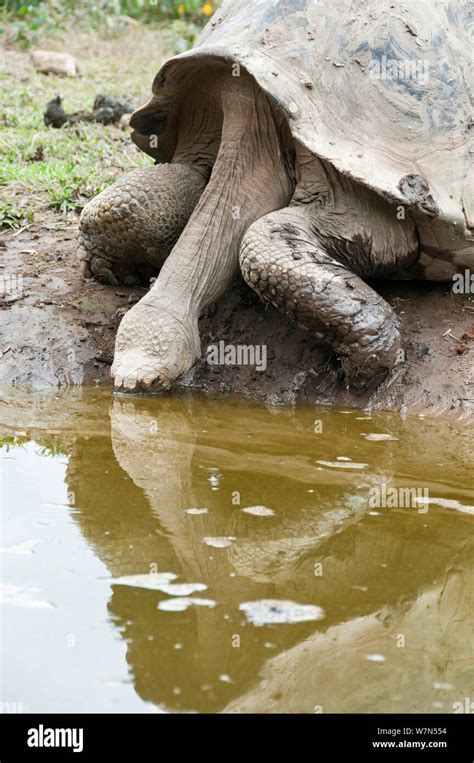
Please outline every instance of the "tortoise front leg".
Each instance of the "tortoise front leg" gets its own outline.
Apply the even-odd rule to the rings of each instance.
[[[332,224],[318,226],[315,222],[320,212],[311,205],[294,205],[267,215],[251,225],[242,242],[240,252],[240,264],[244,278],[250,287],[257,292],[263,301],[271,303],[300,326],[329,342],[340,359],[343,370],[351,388],[363,391],[380,383],[400,360],[400,335],[398,319],[390,305],[357,275],[349,269],[347,261],[352,254],[355,268],[360,272],[370,259],[371,251],[360,252],[360,241],[355,235],[353,243],[345,239],[345,258],[335,256],[334,238],[328,234]]]
[[[282,208],[291,198],[293,186],[287,172],[287,156],[283,148],[282,122],[276,118],[267,98],[247,75],[235,78],[225,68],[208,87],[214,87],[214,96],[222,107],[223,125],[218,154],[208,183],[183,232],[150,291],[124,316],[117,333],[114,361],[111,370],[116,388],[125,392],[155,391],[168,388],[192,367],[201,355],[198,321],[205,307],[218,299],[232,283],[238,273],[239,246],[242,236],[252,222],[272,210]]]
[[[165,259],[177,241],[196,205],[207,183],[201,173],[190,165],[171,163],[135,169],[120,179],[89,202],[82,211],[79,228],[79,258],[84,262],[84,275],[109,285],[124,283],[131,286],[146,282],[152,276],[156,276]]]

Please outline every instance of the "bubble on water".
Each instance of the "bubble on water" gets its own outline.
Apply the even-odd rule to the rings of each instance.
[[[162,585],[159,590],[171,596],[188,596],[196,592],[201,592],[207,589],[207,585],[200,583],[185,583],[181,584],[171,583]]]
[[[260,505],[248,507],[241,509],[245,513],[257,516],[275,516],[275,511],[264,506]]]
[[[29,588],[24,588],[14,585],[0,584],[0,604],[10,605],[30,609],[56,609],[53,603],[37,597],[42,592],[38,589],[33,587]]]
[[[243,603],[239,605],[239,609],[245,613],[249,622],[258,627],[270,624],[288,624],[309,621],[316,621],[325,618],[325,612],[321,607],[314,605],[304,605],[292,601],[286,600],[263,599]]]
[[[214,600],[191,597],[185,597],[181,598],[172,598],[161,601],[157,606],[158,609],[162,611],[177,612],[181,612],[186,610],[192,606],[203,606],[211,608],[216,606],[216,602]]]
[[[348,462],[334,461],[334,462],[322,460],[316,460],[315,464],[316,463],[329,468],[339,468],[359,470],[365,468],[369,465],[366,463]]]
[[[417,503],[438,505],[443,508],[453,509],[454,510],[469,514],[474,514],[474,506],[472,505],[464,504],[454,499],[447,499],[434,496],[425,497],[421,496],[414,499]]]
[[[385,662],[386,659],[384,655],[375,653],[374,654],[370,654],[366,655],[366,660],[374,662],[379,662],[377,663]]]
[[[237,538],[233,536],[225,536],[223,537],[203,537],[203,543],[210,547],[219,548],[225,548],[230,546]]]
[[[227,674],[221,674],[217,679],[225,683],[232,683],[232,678]]]
[[[161,573],[149,573],[124,576],[110,580],[112,585],[120,585],[151,590],[161,590],[162,586],[166,585],[177,578],[176,574],[168,572]]]
[[[199,515],[206,514],[210,511],[206,508],[191,508],[184,510],[186,514],[195,515]]]
[[[361,433],[361,436],[370,441],[397,441],[400,439],[388,433]]]
[[[197,592],[201,592],[207,589],[207,585],[199,582],[181,583],[170,582],[175,580],[177,576],[173,573],[151,573],[149,574],[125,576],[111,581],[112,585],[121,585],[145,589],[158,591],[174,597],[185,597]]]
[[[0,548],[0,553],[5,553],[17,555],[27,555],[34,554],[36,547],[45,541],[42,539],[30,539],[14,545]]]
[[[219,488],[219,484],[221,476],[221,475],[218,470],[219,469],[211,468],[207,471],[215,472],[208,477],[208,481],[210,482],[212,491],[213,490],[218,490]]]

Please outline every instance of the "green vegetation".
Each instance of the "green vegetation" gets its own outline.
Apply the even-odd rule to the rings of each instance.
[[[44,126],[43,115],[47,102],[60,94],[65,112],[90,111],[96,95],[107,93],[139,106],[150,91],[153,78],[166,57],[189,48],[213,9],[212,3],[201,0],[83,0],[79,2],[71,0],[4,0],[0,10],[0,31],[3,35],[5,69],[0,75],[0,228],[21,228],[40,218],[46,208],[56,209],[64,216],[73,211],[79,212],[85,203],[121,175],[134,167],[150,164],[151,160],[132,144],[128,133],[115,126],[83,122],[57,129]],[[67,78],[35,73],[25,49],[32,46],[72,53],[79,60],[80,78]]]
[[[192,42],[199,28],[213,12],[213,3],[200,0],[85,0],[33,0],[25,3],[24,0],[5,0],[0,15],[0,33],[5,34],[8,41],[27,47],[37,42],[42,35],[54,33],[70,26],[93,29],[106,28],[109,33],[119,33],[126,23],[134,20],[146,23],[158,23],[170,25],[179,35]]]
[[[466,306],[470,309],[474,309],[474,295],[467,293],[468,294],[456,295],[455,296],[456,301],[463,307],[467,307]]]
[[[131,144],[129,136],[114,126],[86,123],[55,129],[44,125],[43,112],[47,102],[59,92],[63,95],[65,108],[71,112],[83,108],[91,108],[95,95],[105,87],[93,77],[70,79],[34,74],[31,82],[24,86],[13,82],[14,77],[3,77],[4,97],[0,109],[0,187],[7,188],[8,192],[1,192],[0,215],[0,226],[19,227],[32,221],[34,213],[46,207],[56,209],[65,214],[71,210],[80,210],[88,200],[105,188],[119,175],[136,166],[147,164],[151,161]],[[105,86],[109,92],[122,94],[124,86],[132,90],[133,71],[128,82],[112,75]],[[144,91],[144,82],[136,92]],[[28,196],[27,207],[23,200]]]
[[[11,228],[20,228],[31,223],[33,220],[33,215],[32,211],[24,208],[18,207],[5,201],[4,203],[0,203],[0,227]]]
[[[43,457],[56,457],[68,455],[67,450],[59,443],[46,439],[35,439],[34,441],[38,446],[37,454]],[[19,436],[14,435],[10,436],[0,436],[0,449],[5,448],[6,452],[8,452],[14,448],[20,448],[32,441],[32,438],[28,436]]]

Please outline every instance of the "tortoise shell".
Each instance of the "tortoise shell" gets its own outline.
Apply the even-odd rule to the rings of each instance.
[[[205,27],[193,49],[168,60],[155,77],[151,100],[132,115],[131,126],[141,135],[158,135],[158,149],[153,154],[158,161],[171,161],[179,105],[197,71],[217,59],[233,65],[238,76],[240,66],[250,73],[275,104],[285,113],[293,138],[343,173],[408,211],[416,218],[421,245],[420,263],[427,278],[440,281],[461,269],[474,266],[474,222],[471,95],[472,67],[468,34],[468,6],[461,0],[251,0],[226,0]]]

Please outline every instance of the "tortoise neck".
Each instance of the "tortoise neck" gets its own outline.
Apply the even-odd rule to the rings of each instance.
[[[261,216],[287,205],[292,193],[292,182],[288,175],[281,137],[281,126],[277,124],[267,98],[249,76],[232,77],[230,70],[228,75],[220,75],[217,96],[223,113],[222,132],[219,150],[209,181],[183,233],[165,263],[153,288],[154,296],[162,295],[184,311],[198,316],[204,307],[218,299],[228,287],[238,272],[238,252],[241,238],[250,225]]]

